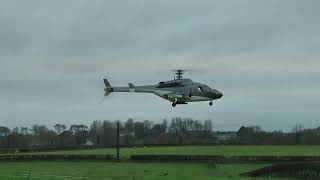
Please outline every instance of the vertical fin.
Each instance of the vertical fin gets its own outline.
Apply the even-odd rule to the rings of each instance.
[[[135,88],[133,84],[132,83],[128,83],[130,93],[131,92],[135,92]]]

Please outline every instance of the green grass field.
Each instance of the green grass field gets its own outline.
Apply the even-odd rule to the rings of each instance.
[[[54,180],[59,179],[73,179],[108,180],[163,180],[167,179],[174,180],[218,180],[231,179],[248,180],[251,178],[241,177],[238,176],[239,173],[265,166],[265,165],[244,164],[222,165],[209,166],[208,164],[202,163],[129,163],[125,162],[120,163],[102,162],[2,162],[0,165],[0,179],[11,180],[27,180],[30,172],[30,176],[29,179]],[[266,178],[256,178],[254,179],[261,180]],[[269,179],[275,180],[278,178],[268,178]],[[287,178],[283,178],[278,180],[283,180]]]
[[[208,155],[238,156],[320,156],[320,146],[181,146],[177,147],[159,147],[145,148],[141,147],[137,148],[120,148],[120,155],[122,159],[126,159],[130,157],[130,155],[139,155],[143,154],[154,155]],[[81,154],[100,155],[111,154],[115,155],[116,151],[115,148],[107,148],[103,149],[80,150],[66,151],[45,152],[29,153],[26,154],[70,154],[83,155]]]
[[[28,162],[0,162],[0,179],[27,179],[30,171],[30,179],[40,179],[44,180],[55,179],[88,179],[93,180],[104,179],[108,179],[153,180],[171,179],[176,180],[184,179],[211,180],[237,179],[244,180],[255,179],[260,180],[264,179],[277,180],[284,180],[287,178],[253,178],[239,177],[240,173],[267,166],[269,164],[217,164],[212,166],[207,163],[136,163],[125,161],[132,155],[146,154],[155,155],[213,155],[236,156],[320,156],[320,146],[185,146],[181,147],[163,147],[141,148],[121,148],[120,151],[122,162],[118,163],[112,162],[102,162],[82,161],[76,162],[60,161],[46,162],[42,161]],[[107,148],[103,149],[97,149],[49,152],[21,153],[22,154],[58,154],[89,155],[105,155],[110,154],[115,155],[116,151],[115,148]]]

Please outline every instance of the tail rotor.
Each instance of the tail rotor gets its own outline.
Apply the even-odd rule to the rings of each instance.
[[[99,103],[100,105],[113,90],[110,84],[107,79],[104,78],[103,80],[105,85],[105,90],[104,88],[105,94],[104,92],[104,97]]]

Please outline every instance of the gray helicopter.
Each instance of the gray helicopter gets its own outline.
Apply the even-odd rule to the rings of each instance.
[[[206,85],[200,83],[194,82],[190,79],[183,79],[182,76],[185,70],[176,70],[176,75],[174,79],[168,81],[160,82],[156,85],[139,86],[135,86],[131,83],[128,84],[128,87],[112,87],[107,79],[103,79],[106,87],[104,90],[105,92],[104,96],[106,97],[112,92],[123,92],[148,93],[152,93],[171,102],[174,108],[177,104],[188,104],[188,102],[209,101],[209,105],[211,106],[213,105],[212,101],[220,98],[224,95],[216,89],[213,89]]]

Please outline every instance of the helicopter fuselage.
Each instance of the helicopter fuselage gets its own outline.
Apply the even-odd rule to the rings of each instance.
[[[106,89],[105,87],[106,94],[110,94],[110,92],[124,92],[147,93],[152,93],[173,103],[172,105],[174,106],[177,104],[187,104],[187,102],[208,101],[212,101],[220,98],[224,95],[217,90],[208,86],[207,85],[195,82],[189,79],[179,79],[162,82],[156,85],[138,86],[134,86],[130,82],[128,87],[111,87],[105,78]],[[209,103],[212,105],[212,102]]]

